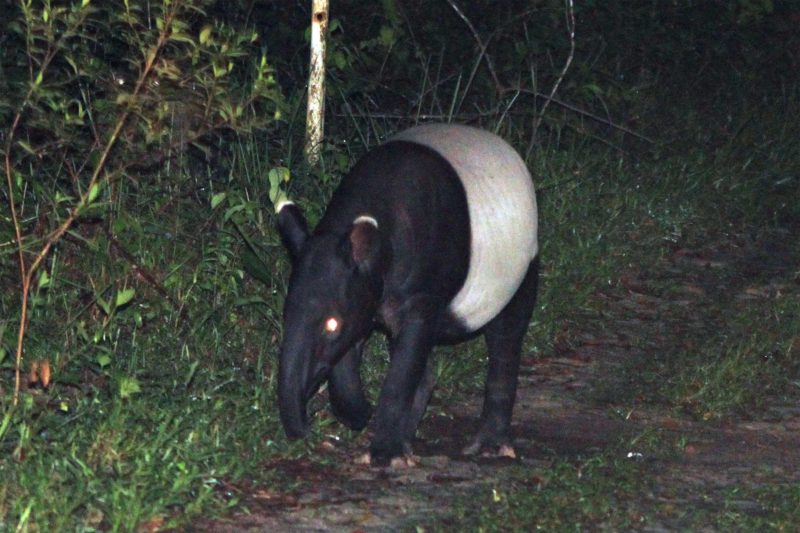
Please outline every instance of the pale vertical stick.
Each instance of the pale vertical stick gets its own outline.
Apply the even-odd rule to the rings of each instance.
[[[312,0],[311,46],[309,76],[305,152],[307,160],[310,165],[316,165],[319,161],[324,129],[325,63],[326,37],[328,22],[328,0]]]

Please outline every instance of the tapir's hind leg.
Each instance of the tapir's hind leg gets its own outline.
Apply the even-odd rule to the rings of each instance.
[[[525,278],[512,299],[500,313],[485,326],[485,337],[488,348],[489,360],[484,400],[478,433],[470,445],[463,450],[468,455],[477,453],[484,447],[498,448],[510,445],[510,421],[515,400],[521,347],[535,305],[538,281],[538,270],[539,262],[537,257],[530,265]],[[513,453],[513,449],[509,447],[505,453]]]
[[[364,341],[361,341],[349,351],[331,370],[329,378],[329,397],[333,413],[339,421],[351,429],[360,430],[366,426],[371,415],[371,407],[365,396],[359,372],[361,357]]]

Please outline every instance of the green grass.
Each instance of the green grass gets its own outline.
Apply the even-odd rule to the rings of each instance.
[[[756,486],[734,486],[715,493],[682,492],[675,500],[692,502],[682,506],[664,498],[653,500],[654,492],[662,496],[670,494],[668,487],[654,486],[651,479],[652,470],[647,463],[628,458],[624,452],[636,443],[637,449],[641,449],[641,438],[649,439],[649,446],[662,448],[677,444],[660,435],[638,436],[624,446],[615,446],[590,456],[568,459],[554,457],[551,461],[524,467],[518,466],[505,469],[497,481],[455,501],[451,511],[420,527],[427,531],[465,530],[486,532],[505,531],[551,531],[555,532],[602,531],[628,531],[668,524],[667,528],[689,531],[708,529],[714,531],[794,531],[798,518],[798,501],[800,485],[782,482],[766,483]],[[698,504],[704,497],[709,498],[707,505]]]
[[[734,489],[727,493],[726,507],[713,519],[722,529],[744,531],[756,531],[787,532],[796,530],[800,513],[800,484],[775,484],[753,489]],[[760,508],[755,512],[744,512],[737,503],[744,500],[757,503]]]
[[[630,500],[641,487],[639,465],[633,461],[613,457],[609,454],[599,454],[592,457],[570,462],[557,459],[544,467],[516,468],[506,473],[502,483],[483,489],[466,501],[457,502],[451,514],[431,525],[434,531],[466,530],[486,532],[503,531],[574,531],[599,530],[612,531],[629,530],[645,523],[638,511],[625,505],[625,500]]]

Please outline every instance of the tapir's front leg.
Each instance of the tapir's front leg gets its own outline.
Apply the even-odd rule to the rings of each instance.
[[[416,392],[425,372],[427,361],[433,345],[433,333],[430,320],[423,318],[414,318],[405,321],[399,331],[392,339],[390,347],[391,353],[391,363],[384,382],[376,414],[375,434],[370,450],[371,461],[373,465],[384,466],[390,463],[393,458],[403,455],[404,443],[408,439],[409,425],[409,416],[414,416],[412,406]]]
[[[423,418],[432,394],[435,381],[432,364],[432,358],[429,354],[425,370],[413,398],[412,406],[405,421],[406,427],[404,441],[404,454],[409,455],[413,454],[412,444],[418,427]]]
[[[371,407],[365,396],[359,372],[362,351],[365,341],[361,340],[349,350],[343,358],[332,368],[329,378],[329,395],[332,411],[338,420],[350,429],[361,430],[366,426],[372,413]]]

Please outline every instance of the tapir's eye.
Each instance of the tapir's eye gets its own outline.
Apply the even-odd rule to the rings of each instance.
[[[332,336],[338,334],[341,326],[339,319],[332,316],[325,319],[323,325],[324,332],[328,335]]]

